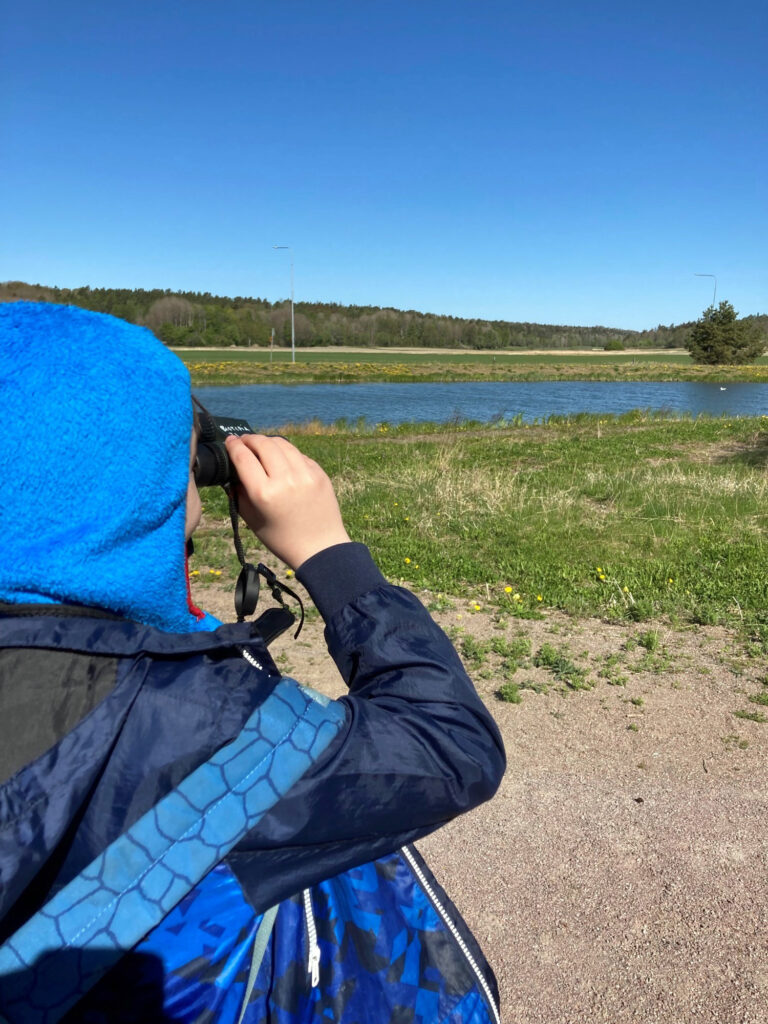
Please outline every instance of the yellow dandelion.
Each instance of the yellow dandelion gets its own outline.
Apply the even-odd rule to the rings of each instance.
[[[625,585],[622,589],[624,593],[629,593],[629,588],[626,586]]]
[[[209,574],[214,575],[215,575],[215,570],[213,569],[209,569]]]
[[[414,564],[413,567],[415,569],[419,569],[419,565],[418,564]]]
[[[190,574],[191,576],[196,577],[200,575],[199,570],[192,570]]]
[[[411,563],[411,559],[409,557],[405,557],[404,559],[404,563],[406,564],[410,564]]]
[[[222,571],[221,570],[217,570],[216,569],[215,574],[217,577],[222,575]]]
[[[473,609],[477,611],[481,610],[481,605],[476,603],[475,603],[473,607],[475,608]]]
[[[505,586],[504,591],[509,594],[510,593],[512,592],[512,587],[510,586]]]
[[[668,577],[668,583],[672,584],[673,582],[674,584],[674,579],[670,577],[669,579]]]
[[[596,572],[599,574],[603,572],[602,568],[600,567],[596,567]]]
[[[294,576],[294,572],[291,568],[286,571],[286,577],[289,578]]]
[[[542,602],[543,600],[543,598],[541,594],[537,595],[536,599],[538,602]]]

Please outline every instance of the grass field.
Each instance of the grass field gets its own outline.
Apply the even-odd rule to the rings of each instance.
[[[402,363],[411,365],[437,362],[448,365],[475,363],[480,365],[497,363],[504,365],[555,365],[567,363],[587,364],[652,362],[691,365],[690,356],[682,350],[631,352],[578,351],[554,350],[546,353],[522,350],[497,352],[482,350],[458,350],[454,351],[422,349],[405,350],[372,349],[350,350],[311,348],[296,350],[296,361],[300,363],[346,362],[374,364]],[[271,361],[268,349],[258,348],[213,350],[199,349],[178,350],[177,354],[188,364],[224,361],[228,362],[291,363],[291,349],[275,349]]]
[[[387,577],[429,592],[432,603],[451,602],[470,613],[491,607],[505,615],[534,618],[545,608],[558,608],[574,614],[641,620],[662,616],[681,622],[739,625],[768,645],[768,418],[668,419],[640,412],[612,418],[584,415],[534,426],[383,426],[371,430],[325,429],[325,433],[288,433],[303,450],[324,465],[334,481],[350,535],[368,544]],[[205,519],[198,538],[195,563],[201,579],[234,580],[237,574],[222,493],[204,493]],[[249,536],[250,558],[258,560],[257,543]]]
[[[344,352],[315,349],[298,349],[296,363],[291,363],[289,350],[275,350],[272,362],[266,349],[232,349],[228,350],[188,350],[177,352],[189,367],[194,385],[268,383],[350,382],[374,381],[549,380],[571,379],[594,380],[643,380],[768,381],[768,357],[763,357],[753,365],[729,367],[711,367],[694,364],[687,353],[678,350],[659,352],[578,353],[570,352],[458,352],[365,350],[358,352]]]

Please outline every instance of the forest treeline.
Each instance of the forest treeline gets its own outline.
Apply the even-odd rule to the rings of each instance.
[[[603,327],[582,327],[471,319],[371,306],[346,306],[334,303],[298,302],[295,306],[296,346],[433,347],[483,349],[536,348],[557,349],[580,348],[681,348],[693,323],[663,326],[641,332]],[[273,302],[259,298],[216,296],[206,292],[173,292],[167,289],[63,288],[14,282],[0,283],[0,301],[23,299],[75,305],[89,310],[108,313],[149,328],[169,346],[269,346],[273,328],[276,346],[291,344],[290,302]],[[768,315],[753,318],[768,339]]]

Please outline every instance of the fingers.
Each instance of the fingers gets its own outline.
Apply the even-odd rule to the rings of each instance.
[[[227,451],[238,470],[240,466],[248,467],[248,472],[256,472],[251,457],[255,458],[266,477],[273,480],[287,480],[293,472],[304,470],[309,461],[296,447],[282,437],[273,437],[254,435],[229,436],[226,440]]]
[[[227,450],[240,481],[240,511],[246,522],[263,544],[294,569],[322,548],[349,541],[330,479],[318,464],[304,455],[284,438],[261,435],[229,436],[226,441]]]

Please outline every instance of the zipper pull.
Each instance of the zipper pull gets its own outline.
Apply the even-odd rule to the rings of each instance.
[[[312,988],[318,987],[319,981],[319,969],[321,953],[319,945],[315,944],[311,949],[309,954],[308,971],[311,976],[311,984]]]
[[[317,933],[312,906],[311,893],[309,889],[304,889],[303,894],[304,907],[307,927],[308,957],[307,970],[311,977],[311,987],[316,988],[319,983],[319,968],[321,952],[317,939]]]

